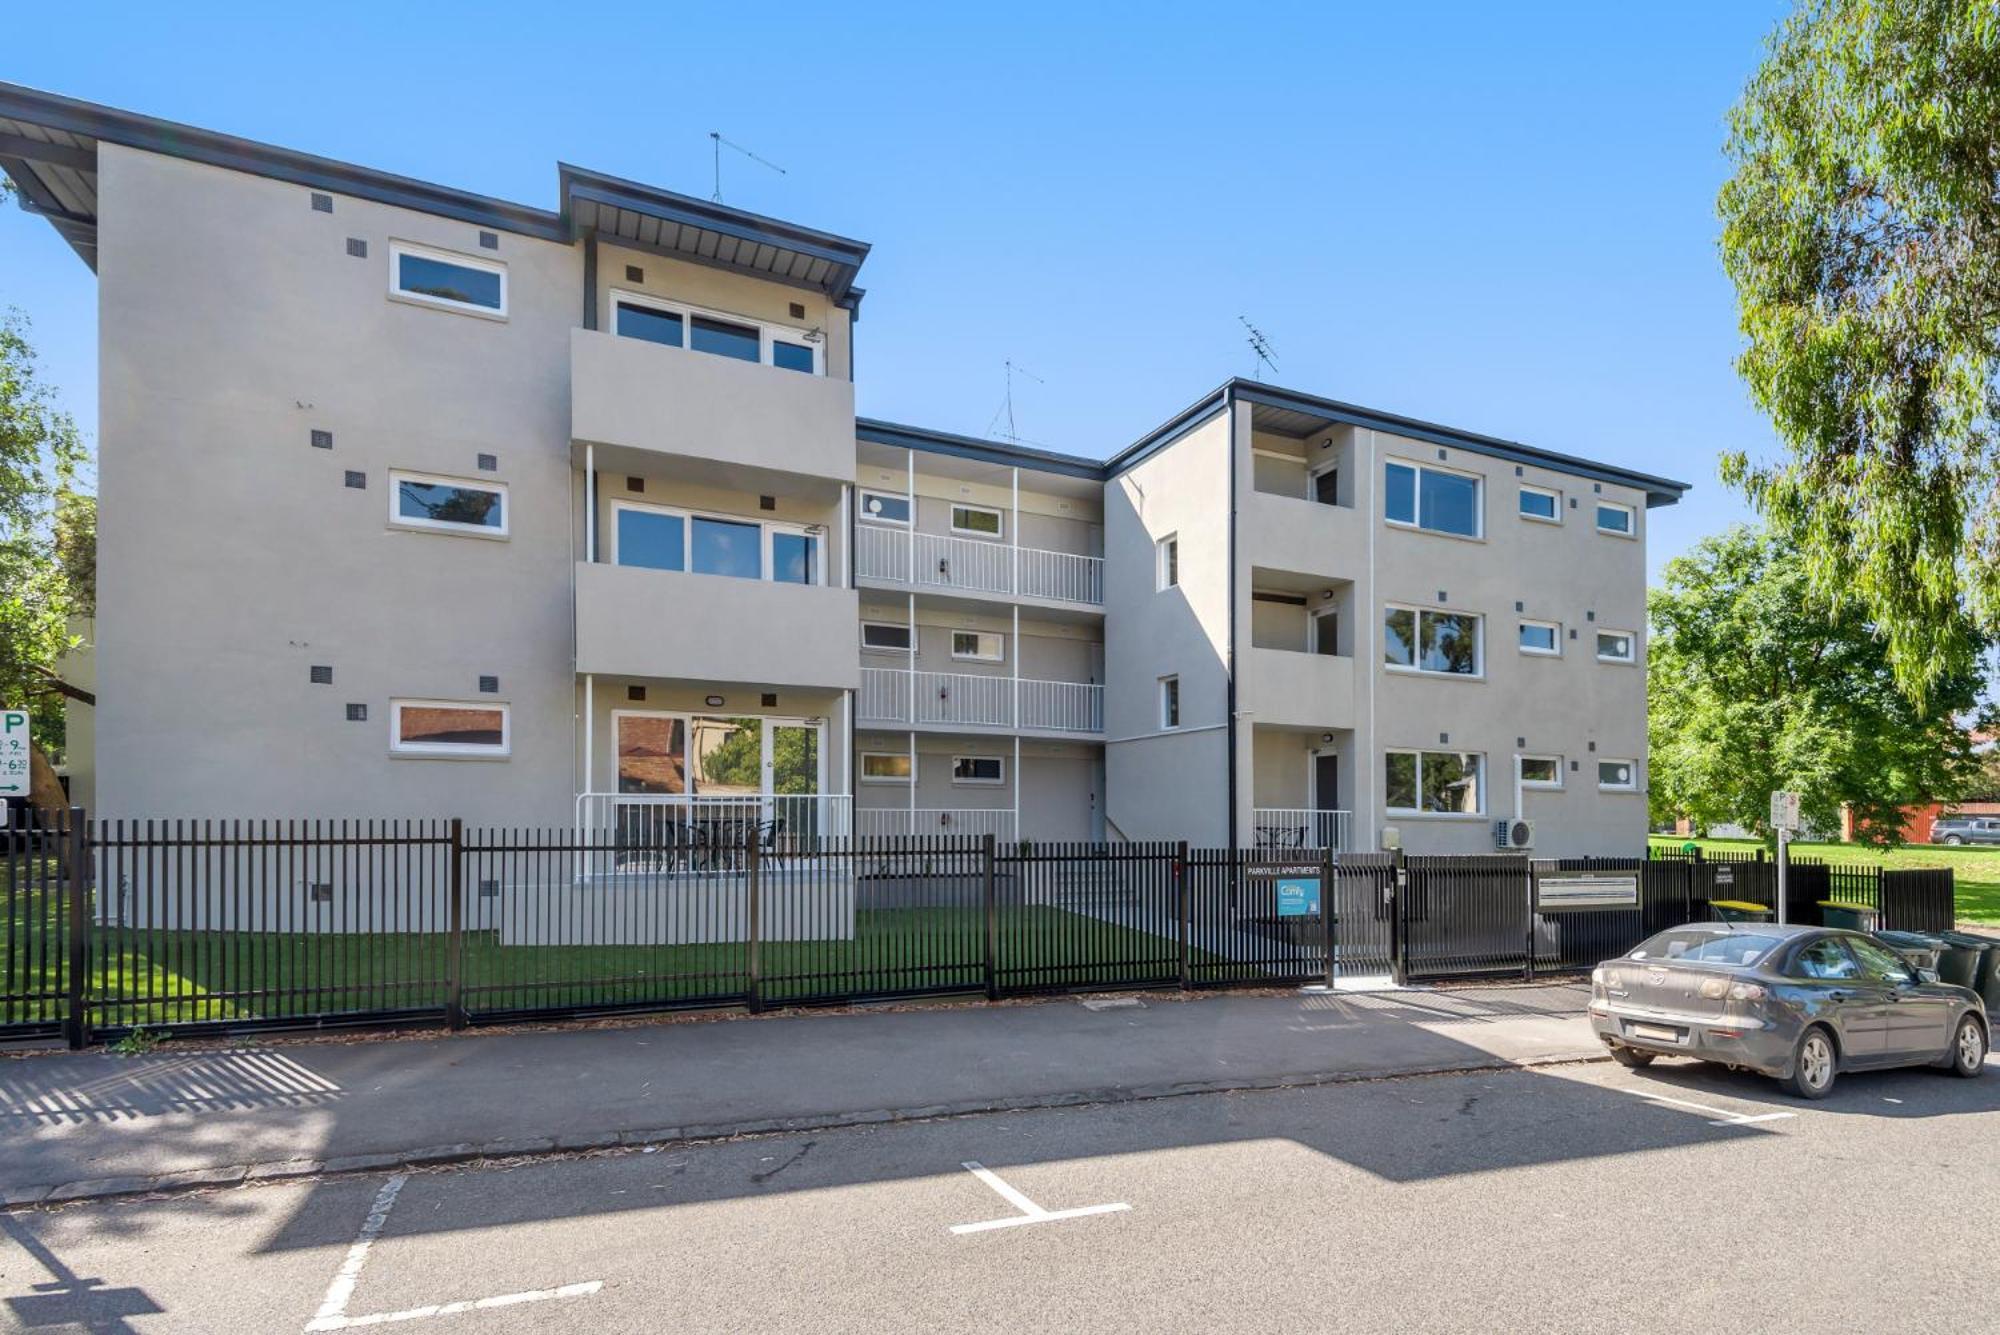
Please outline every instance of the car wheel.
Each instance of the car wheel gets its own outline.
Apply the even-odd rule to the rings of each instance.
[[[1837,1053],[1832,1038],[1825,1029],[1816,1026],[1806,1031],[1795,1050],[1790,1076],[1781,1082],[1789,1092],[1804,1099],[1818,1099],[1826,1097],[1832,1091],[1837,1073]]]
[[[1977,1077],[1983,1073],[1987,1051],[1987,1041],[1984,1029],[1975,1017],[1969,1014],[1962,1017],[1955,1032],[1951,1055],[1951,1068],[1954,1074],[1966,1078]]]
[[[1963,839],[1957,835],[1947,835],[1942,842],[1948,846],[1959,846],[1963,844]]]
[[[1622,1066],[1633,1069],[1639,1069],[1650,1065],[1655,1059],[1656,1054],[1621,1046],[1613,1046],[1610,1051],[1615,1062]]]

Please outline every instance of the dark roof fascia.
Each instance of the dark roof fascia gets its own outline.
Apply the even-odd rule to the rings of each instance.
[[[148,151],[549,240],[566,241],[571,239],[561,217],[549,211],[153,117],[149,117],[0,81],[0,116]]]
[[[1541,448],[1262,384],[1235,378],[1227,387],[1244,401],[1318,415],[1326,419],[1480,453],[1518,463],[1528,464],[1646,491],[1648,509],[1674,504],[1691,485]]]
[[[1147,457],[1191,432],[1228,408],[1233,380],[1211,392],[1123,450],[1112,456],[1105,466],[1107,480],[1127,470]]]
[[[856,418],[858,440],[1008,466],[1016,466],[1099,482],[1105,481],[1106,471],[1102,461],[1000,442],[984,440],[873,419]]]

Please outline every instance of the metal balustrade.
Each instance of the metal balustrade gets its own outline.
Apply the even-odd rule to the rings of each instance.
[[[858,718],[863,723],[933,724],[1026,729],[1094,734],[1103,732],[1103,689],[1102,684],[1034,679],[1020,679],[994,674],[945,673],[884,668],[862,668]]]
[[[955,837],[992,835],[1002,843],[1015,839],[1015,814],[1011,809],[899,808],[858,808],[855,812],[857,835],[863,838],[893,838],[946,835]]]
[[[1351,851],[1352,812],[1345,810],[1332,810],[1258,807],[1253,810],[1254,844],[1261,848],[1301,848]]]
[[[1101,606],[1103,602],[1103,558],[966,538],[921,533],[865,523],[857,528],[856,577],[946,590],[1023,596]]]

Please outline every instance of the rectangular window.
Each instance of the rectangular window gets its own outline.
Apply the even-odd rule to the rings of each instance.
[[[990,662],[1003,662],[1005,654],[1005,637],[999,633],[966,631],[953,631],[951,643],[951,657],[955,659]]]
[[[959,784],[998,785],[1005,782],[1004,763],[1001,757],[955,756],[952,763],[952,783]]]
[[[788,369],[809,374],[815,373],[817,369],[816,351],[814,345],[802,342],[796,342],[774,336],[772,340],[772,364],[782,369]]]
[[[911,499],[904,495],[867,491],[861,491],[860,496],[860,517],[868,521],[885,524],[908,525],[911,519]]]
[[[907,653],[912,646],[911,626],[896,623],[864,622],[861,629],[862,637],[862,646],[865,650],[902,652]]]
[[[1178,676],[1167,676],[1159,679],[1160,724],[1162,729],[1177,729],[1180,725],[1180,699]]]
[[[706,311],[646,295],[612,289],[613,329],[620,336],[818,375],[822,370],[817,337],[795,329]]]
[[[869,783],[908,785],[914,781],[914,757],[908,754],[890,753],[863,753],[861,757],[861,779]]]
[[[1562,762],[1559,756],[1524,756],[1520,757],[1520,780],[1523,787],[1535,788],[1558,789],[1562,787]]]
[[[617,791],[622,794],[684,794],[689,792],[686,764],[686,719],[662,714],[621,714],[614,714],[614,733],[616,742]]]
[[[756,523],[695,516],[691,522],[691,553],[690,568],[694,573],[756,579],[762,578],[763,527]]]
[[[1474,614],[1437,611],[1391,606],[1386,610],[1384,625],[1384,653],[1387,666],[1448,675],[1477,676],[1483,671],[1480,630],[1482,618]]]
[[[1157,588],[1163,590],[1178,586],[1178,535],[1170,535],[1156,542],[1156,562]]]
[[[774,528],[771,532],[771,561],[772,579],[777,582],[811,585],[820,584],[820,546],[818,537],[812,534]]]
[[[1561,496],[1559,492],[1534,486],[1523,485],[1519,489],[1519,513],[1522,518],[1557,524],[1561,523]]]
[[[616,305],[615,330],[619,336],[639,339],[677,348],[685,345],[684,318],[681,313],[621,299]]]
[[[1596,654],[1599,661],[1626,663],[1633,663],[1635,656],[1635,637],[1630,633],[1619,631],[1598,631],[1596,637]]]
[[[1635,791],[1637,786],[1635,762],[1627,760],[1599,760],[1598,765],[1598,785],[1600,789],[1615,791]]]
[[[952,532],[995,538],[1004,536],[1004,518],[1001,511],[984,507],[956,504],[951,507],[950,524]]]
[[[1385,757],[1385,793],[1388,810],[1414,814],[1478,814],[1483,812],[1483,755],[1436,751],[1389,751]]]
[[[1535,621],[1521,621],[1519,625],[1519,648],[1522,653],[1542,655],[1560,655],[1561,633],[1558,623]]]
[[[686,569],[686,518],[679,514],[621,505],[615,511],[613,558],[616,564],[674,571]]]
[[[1390,460],[1385,467],[1385,516],[1389,522],[1436,532],[1475,538],[1481,535],[1481,481],[1477,476],[1440,470],[1429,466]]]
[[[1323,505],[1339,505],[1339,473],[1337,468],[1328,468],[1312,474],[1310,479],[1311,499]]]
[[[391,751],[401,754],[444,756],[503,757],[510,753],[509,708],[504,705],[483,704],[479,705],[425,700],[392,700],[391,705]]]
[[[691,329],[689,346],[694,350],[751,362],[762,361],[761,336],[757,327],[695,314],[690,320]]]
[[[1596,508],[1596,525],[1599,532],[1628,537],[1635,536],[1635,511],[1633,507],[1616,503],[1599,501]]]
[[[399,526],[503,538],[508,533],[507,492],[503,484],[483,483],[392,470],[390,474],[390,523]]]
[[[438,307],[502,317],[506,314],[506,268],[501,264],[393,240],[390,244],[390,290],[394,296]]]

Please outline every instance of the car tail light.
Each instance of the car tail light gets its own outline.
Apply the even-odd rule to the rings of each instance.
[[[1599,967],[1593,969],[1591,973],[1591,981],[1594,987],[1604,987],[1607,982],[1607,971]]]
[[[1725,980],[1711,978],[1700,981],[1698,989],[1699,994],[1702,998],[1711,1000],[1722,999],[1728,994],[1729,986]]]
[[[1731,1001],[1753,1001],[1762,1000],[1768,993],[1762,985],[1740,982],[1729,986],[1728,996]]]

